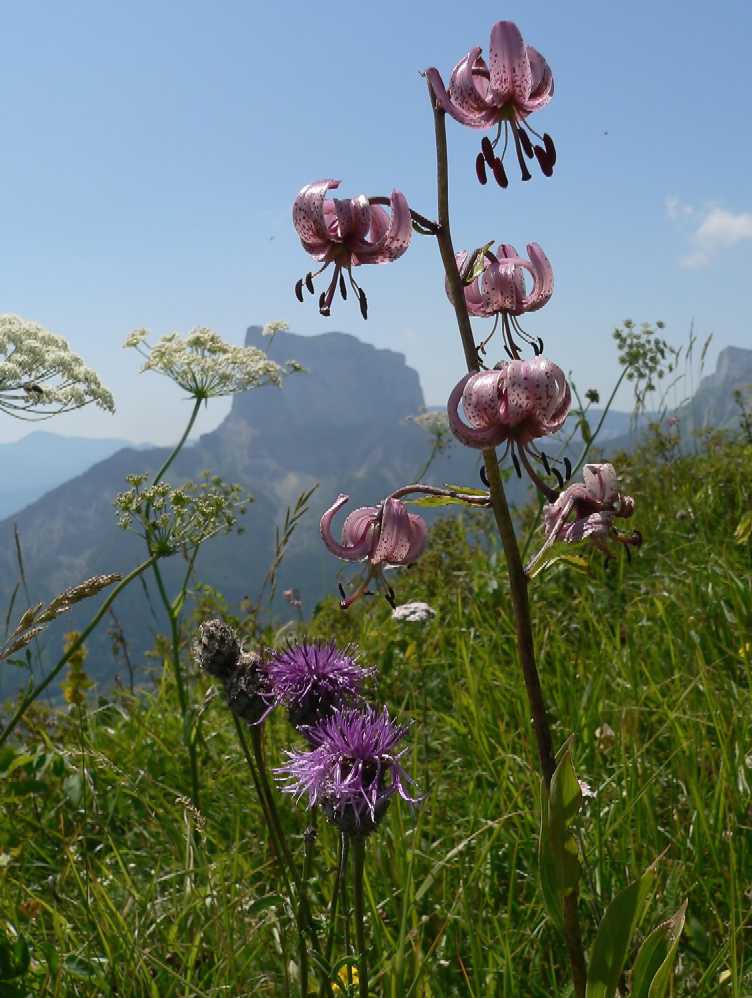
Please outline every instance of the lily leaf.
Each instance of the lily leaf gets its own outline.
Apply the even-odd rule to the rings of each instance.
[[[464,501],[458,498],[447,496],[424,496],[416,499],[407,499],[403,500],[405,503],[421,507],[437,507],[451,505],[467,505]]]
[[[469,285],[484,272],[485,255],[491,248],[493,244],[493,240],[483,246],[475,249],[466,262],[460,275],[464,285]]]
[[[570,741],[563,748],[548,791],[541,782],[541,827],[539,847],[539,869],[545,906],[550,918],[559,928],[563,929],[563,914],[562,899],[577,890],[581,871],[576,840],[572,828],[581,806],[582,796],[571,759]]]
[[[686,899],[677,912],[669,919],[653,930],[647,937],[640,948],[632,973],[632,998],[664,998],[667,991],[675,959],[679,941],[684,926],[687,904]]]
[[[631,884],[613,899],[606,911],[597,933],[591,956],[585,998],[614,998],[634,931],[641,917],[655,877],[655,864],[636,881]]]
[[[554,544],[545,551],[527,574],[531,580],[544,571],[549,569],[558,563],[565,563],[584,573],[589,573],[589,562],[581,556],[573,554],[566,543],[562,542]]]

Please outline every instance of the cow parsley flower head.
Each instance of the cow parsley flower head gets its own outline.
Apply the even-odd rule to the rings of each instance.
[[[48,331],[38,323],[10,314],[1,314],[0,319],[0,409],[17,418],[31,420],[45,419],[62,412],[79,408],[92,402],[109,412],[115,412],[113,395],[103,386],[95,372],[87,366],[81,358],[72,351],[64,338]]]
[[[291,723],[298,728],[316,725],[360,694],[363,682],[370,672],[359,664],[351,647],[341,651],[333,641],[326,643],[305,643],[289,647],[273,655],[264,665],[271,694],[275,702],[288,708]]]
[[[283,366],[269,359],[265,352],[255,347],[230,345],[216,333],[204,327],[197,327],[183,337],[175,333],[165,335],[152,346],[148,342],[148,331],[142,329],[132,332],[125,340],[124,347],[135,349],[146,359],[142,371],[155,371],[170,378],[197,400],[233,394],[265,385],[281,385],[283,376],[300,367],[293,363]]]
[[[419,798],[409,796],[407,786],[413,782],[399,762],[406,749],[395,751],[408,729],[391,720],[385,707],[380,713],[369,707],[338,711],[308,732],[313,748],[307,751],[287,751],[287,763],[275,771],[279,779],[287,781],[282,790],[299,798],[307,794],[309,807],[320,804],[328,819],[342,831],[351,835],[363,837],[371,833],[383,817],[393,796],[397,794],[411,805],[418,804]]]

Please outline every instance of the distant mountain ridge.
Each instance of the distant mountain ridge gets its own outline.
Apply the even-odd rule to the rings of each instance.
[[[342,332],[311,336],[280,333],[270,345],[270,355],[278,361],[297,360],[307,372],[291,376],[282,389],[269,386],[235,396],[226,420],[181,454],[169,473],[174,482],[197,477],[205,467],[245,487],[256,497],[245,520],[245,535],[217,538],[204,548],[197,564],[197,578],[218,588],[235,607],[244,595],[256,596],[273,554],[273,528],[301,492],[319,483],[308,515],[294,537],[281,569],[279,588],[299,587],[308,612],[323,594],[336,591],[337,573],[344,566],[325,553],[319,537],[318,518],[340,492],[352,496],[348,509],[376,503],[400,485],[414,481],[427,456],[431,441],[411,419],[425,404],[417,372],[408,367],[402,353],[376,348]],[[144,557],[143,541],[116,526],[112,503],[130,472],[154,473],[169,452],[167,448],[137,449],[126,446],[58,486],[0,524],[0,605],[7,606],[17,579],[12,524],[18,524],[32,600],[45,599],[97,572],[128,571]],[[154,631],[167,629],[154,598],[146,601],[142,587],[134,584],[119,597],[116,608],[136,661],[152,643]],[[479,483],[480,453],[454,444],[434,462],[427,477],[430,482]],[[698,392],[715,411],[722,412],[721,398],[741,370],[752,369],[752,351],[727,355],[714,376],[704,379]],[[114,669],[102,627],[90,643],[90,673],[103,680],[111,678]],[[85,607],[61,622],[47,638],[53,656],[60,645],[60,634],[90,618],[92,607]],[[630,419],[626,413],[609,413],[608,436],[618,439]],[[177,556],[164,562],[164,575],[175,586],[183,566]],[[509,483],[510,500],[520,502],[527,493],[527,485],[512,477]],[[269,347],[259,326],[251,326],[246,335],[247,345]],[[0,669],[0,699],[16,685],[8,669]]]

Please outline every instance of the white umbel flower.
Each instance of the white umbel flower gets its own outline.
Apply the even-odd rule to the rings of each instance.
[[[141,371],[155,371],[168,377],[196,399],[204,399],[237,393],[265,385],[280,385],[284,375],[297,368],[294,364],[280,365],[269,359],[266,353],[256,347],[236,346],[227,343],[216,333],[204,327],[197,327],[183,337],[174,332],[164,336],[151,347],[147,340],[148,332],[142,329],[132,332],[125,341],[124,347],[136,348],[146,361]]]
[[[92,402],[111,413],[115,410],[112,394],[103,386],[95,372],[87,366],[79,356],[73,353],[65,339],[47,330],[39,324],[12,314],[1,314],[0,319],[0,409],[17,418],[31,420],[45,419],[62,412],[78,408]]]

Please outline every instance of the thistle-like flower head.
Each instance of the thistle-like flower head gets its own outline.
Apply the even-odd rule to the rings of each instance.
[[[276,705],[282,705],[288,708],[291,723],[298,729],[316,725],[360,695],[363,683],[370,672],[358,663],[353,649],[339,649],[335,643],[310,643],[306,642],[275,653],[265,661],[264,668],[270,693]]]
[[[313,279],[333,264],[334,269],[328,288],[319,296],[319,312],[328,317],[337,287],[343,299],[347,298],[347,287],[344,276],[347,271],[349,283],[358,300],[363,318],[367,318],[367,298],[352,276],[352,268],[364,264],[380,264],[396,260],[408,249],[412,232],[411,212],[406,199],[401,192],[394,190],[389,200],[390,214],[363,194],[351,199],[326,198],[327,191],[339,187],[340,180],[324,179],[304,186],[296,197],[293,206],[293,223],[305,250],[324,266],[300,279],[295,285],[296,297],[303,302],[303,287],[314,293]]]
[[[374,830],[385,813],[392,798],[396,793],[413,806],[419,799],[409,795],[407,786],[413,782],[398,761],[407,749],[395,751],[407,732],[407,728],[391,720],[385,707],[380,713],[370,707],[338,711],[308,732],[312,747],[309,751],[287,751],[287,762],[276,770],[278,778],[287,782],[282,789],[298,798],[307,796],[309,807],[320,804],[330,821],[343,831],[352,835],[365,836]]]
[[[532,346],[535,354],[541,354],[543,349],[542,340],[532,337],[522,329],[518,321],[520,315],[540,309],[548,302],[553,292],[553,271],[550,263],[542,249],[536,242],[527,245],[528,261],[519,255],[512,244],[499,244],[495,254],[488,249],[471,254],[464,251],[456,255],[456,262],[464,283],[464,297],[470,316],[501,318],[505,350],[512,359],[519,359],[519,348],[515,339],[515,334]],[[525,271],[532,277],[532,286],[528,292],[525,283]],[[477,255],[483,251],[482,270],[478,274]],[[447,296],[453,301],[448,279],[445,284]]]
[[[547,62],[537,50],[525,44],[517,25],[508,21],[499,21],[492,27],[489,48],[489,65],[481,56],[481,47],[474,47],[454,66],[447,89],[437,68],[429,68],[426,73],[437,105],[460,123],[478,129],[497,127],[495,140],[484,139],[476,163],[479,180],[486,184],[486,165],[491,169],[498,184],[504,188],[509,184],[502,162],[511,132],[523,181],[531,178],[525,159],[536,159],[544,175],[551,176],[556,158],[554,143],[548,133],[541,136],[528,125],[528,116],[548,103],[554,92],[553,75]],[[503,150],[500,157],[496,155],[496,147],[503,131],[504,137]],[[543,144],[534,144],[531,135]]]

